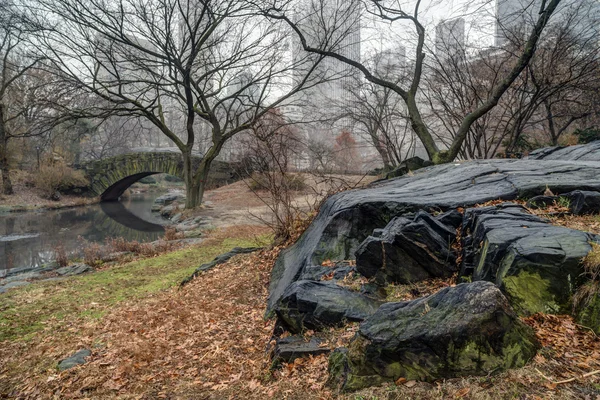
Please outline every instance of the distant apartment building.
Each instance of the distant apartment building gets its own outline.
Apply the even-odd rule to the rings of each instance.
[[[301,0],[299,9],[301,10],[298,19],[302,21],[302,27],[309,39],[320,43],[324,37],[328,38],[326,48],[350,59],[360,61],[361,55],[361,22],[360,7],[356,1],[340,0],[327,0],[322,13],[310,9],[309,2]],[[315,114],[326,113],[336,108],[345,108],[351,106],[353,95],[349,89],[355,84],[359,72],[345,63],[332,57],[326,57],[321,61],[317,70],[313,75],[313,81],[320,80],[325,81],[304,91],[301,98],[295,101],[302,104],[304,111],[303,120],[308,121],[319,119],[326,119],[327,115],[320,117]],[[328,131],[332,139],[343,131],[352,131],[352,124],[351,119],[343,117],[311,129],[315,134],[322,136]],[[292,40],[291,52],[296,64],[299,59],[306,56],[298,40],[295,36]],[[298,83],[304,76],[307,70],[297,70],[294,75],[294,82]]]
[[[438,60],[442,61],[450,59],[464,51],[465,47],[465,18],[457,18],[455,19],[442,21],[436,26],[435,49]]]
[[[512,41],[524,39],[530,34],[539,17],[542,4],[548,5],[549,1],[539,0],[496,0],[496,18],[495,41],[496,47],[501,47]],[[566,24],[575,36],[581,36],[583,41],[598,34],[600,29],[598,25],[600,18],[600,2],[596,0],[563,0],[554,13],[546,30],[551,30],[551,27],[561,24]]]

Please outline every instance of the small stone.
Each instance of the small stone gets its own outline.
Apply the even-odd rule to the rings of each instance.
[[[92,271],[93,269],[92,267],[86,264],[80,263],[81,264],[76,264],[65,267],[60,268],[56,271],[59,275],[64,276],[70,276],[79,275],[88,272]]]
[[[174,223],[179,223],[183,217],[183,214],[181,213],[179,213],[177,214],[171,218],[171,221]]]
[[[568,198],[570,201],[570,210],[573,214],[578,215],[596,214],[600,213],[600,193],[598,192],[577,190],[563,195],[561,196]]]
[[[65,359],[61,360],[58,364],[58,368],[60,371],[64,371],[79,365],[82,365],[86,363],[85,358],[91,356],[91,351],[88,349],[82,349],[77,352],[71,356]]]
[[[273,364],[276,365],[282,362],[293,362],[295,359],[312,356],[316,356],[330,352],[330,347],[322,345],[322,340],[314,337],[307,341],[301,336],[290,336],[288,337],[277,340],[273,356]]]

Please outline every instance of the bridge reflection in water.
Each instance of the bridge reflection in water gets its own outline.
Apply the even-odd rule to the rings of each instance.
[[[164,232],[161,218],[150,212],[154,198],[159,194],[145,194],[135,195],[123,202],[112,202],[70,209],[2,215],[0,217],[0,278],[4,275],[8,269],[39,266],[51,261],[57,246],[63,246],[67,252],[75,256],[82,250],[83,240],[102,244],[108,237],[117,237],[144,242],[156,241]]]

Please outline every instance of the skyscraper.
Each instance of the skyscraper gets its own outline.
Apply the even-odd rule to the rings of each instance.
[[[435,41],[436,55],[440,61],[447,60],[451,58],[457,53],[464,51],[465,41],[465,21],[462,17],[456,19],[448,20],[440,22],[436,27],[436,36]]]
[[[352,60],[360,61],[361,49],[361,42],[360,3],[354,0],[302,0],[300,4],[297,20],[301,21],[299,24],[310,45],[318,45]],[[305,107],[304,120],[309,121],[314,119],[315,110],[328,112],[332,104],[343,105],[350,105],[353,95],[349,89],[354,83],[359,72],[347,64],[332,57],[324,57],[314,74],[314,81],[324,81],[304,91],[301,101]],[[340,118],[328,129],[335,135],[345,130],[352,131],[352,121],[348,118]],[[297,60],[306,55],[298,39],[294,37],[291,49],[293,57]],[[306,71],[298,70],[294,74],[296,83],[303,78]]]
[[[543,1],[539,0],[496,0],[496,21],[495,44],[499,48],[514,39],[522,40],[528,36],[539,18],[539,14]],[[574,35],[582,37],[582,41],[599,34],[598,23],[600,19],[600,2],[596,0],[563,0],[551,17],[547,31],[553,26],[563,24],[567,26]]]

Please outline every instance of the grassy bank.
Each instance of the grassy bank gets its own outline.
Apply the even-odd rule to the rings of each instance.
[[[264,243],[266,237],[242,237],[236,235],[228,238],[221,237],[213,238],[201,246],[184,249],[152,258],[135,261],[116,266],[87,275],[56,281],[39,282],[23,288],[12,290],[0,297],[0,341],[28,340],[35,334],[43,330],[59,330],[88,319],[98,319],[103,317],[109,309],[122,301],[148,296],[174,286],[192,273],[197,266],[236,246],[247,247],[256,245],[258,241]]]

